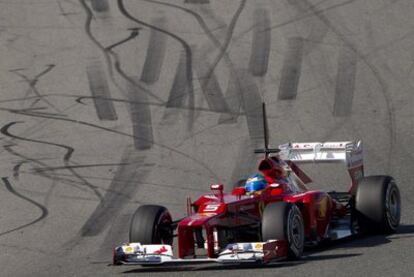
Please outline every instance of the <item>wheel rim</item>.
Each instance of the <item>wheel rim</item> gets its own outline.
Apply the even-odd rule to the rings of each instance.
[[[292,212],[290,217],[290,221],[288,225],[288,235],[289,241],[291,244],[291,248],[297,252],[299,252],[303,247],[303,236],[304,238],[303,223],[300,214]]]
[[[386,198],[385,204],[387,221],[389,222],[391,226],[395,228],[398,225],[400,217],[400,199],[398,191],[394,183],[390,183],[390,184],[387,189]]]
[[[155,234],[157,238],[158,236],[159,241],[164,244],[171,244],[172,232],[173,231],[168,228],[171,223],[171,218],[170,214],[166,211],[165,210],[160,216],[158,221],[155,226]]]

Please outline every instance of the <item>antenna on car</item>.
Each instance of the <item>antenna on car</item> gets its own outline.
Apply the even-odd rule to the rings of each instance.
[[[263,120],[264,140],[264,148],[262,149],[256,149],[255,148],[254,153],[263,153],[265,154],[265,158],[268,158],[269,154],[272,153],[276,153],[280,152],[280,149],[276,148],[269,148],[269,139],[268,124],[266,110],[266,105],[263,101],[262,106],[262,114]]]

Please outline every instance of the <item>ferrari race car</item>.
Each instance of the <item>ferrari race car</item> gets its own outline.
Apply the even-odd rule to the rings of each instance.
[[[388,233],[396,231],[400,220],[400,194],[394,179],[389,176],[364,176],[363,166],[362,145],[360,141],[331,142],[319,143],[289,143],[282,145],[277,149],[269,149],[265,140],[265,148],[257,152],[265,153],[265,158],[258,164],[258,171],[271,180],[264,188],[258,191],[247,191],[245,186],[236,187],[229,193],[223,193],[223,184],[212,184],[210,193],[201,196],[194,202],[188,199],[187,208],[187,217],[172,221],[171,215],[165,207],[154,205],[143,205],[137,209],[131,220],[129,235],[129,242],[115,248],[113,254],[113,265],[129,264],[138,265],[150,265],[215,262],[220,263],[267,263],[284,259],[299,259],[305,246],[317,245],[325,240],[336,240],[361,233]],[[307,185],[312,180],[299,166],[304,163],[343,163],[347,168],[351,180],[349,190],[341,192],[327,192],[307,189]],[[285,175],[282,181],[271,177],[273,173],[282,167]]]
[[[362,141],[295,143],[288,143],[270,150],[265,104],[263,103],[264,148],[256,150],[255,153],[264,153],[266,157],[257,164],[260,174],[248,180],[244,186],[236,187],[229,193],[224,193],[224,186],[220,184],[212,184],[210,193],[201,196],[194,202],[187,198],[187,217],[174,221],[166,208],[158,205],[144,205],[139,207],[132,217],[129,233],[129,242],[115,248],[113,252],[113,265],[151,265],[216,262],[225,264],[256,263],[267,263],[285,259],[299,259],[305,246],[317,245],[323,241],[340,239],[361,233],[391,233],[396,231],[400,221],[401,200],[399,190],[392,176],[364,176]],[[299,166],[304,163],[340,163],[345,164],[351,180],[349,189],[344,192],[311,190],[305,185],[313,181]],[[173,244],[177,251],[173,254]]]

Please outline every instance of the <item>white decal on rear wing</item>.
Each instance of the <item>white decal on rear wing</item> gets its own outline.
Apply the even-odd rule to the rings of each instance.
[[[292,161],[298,164],[308,162],[344,162],[349,169],[362,166],[363,164],[362,141],[345,141],[341,142],[309,142],[299,143],[295,142],[291,143],[287,143],[279,146],[280,152],[279,154],[282,159]]]

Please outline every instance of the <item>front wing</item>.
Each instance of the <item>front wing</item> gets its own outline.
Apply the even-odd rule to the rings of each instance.
[[[284,241],[276,240],[264,242],[235,243],[227,245],[224,250],[219,253],[217,258],[188,258],[182,259],[174,257],[171,245],[143,245],[139,243],[132,243],[124,244],[114,249],[113,258],[113,265],[152,265],[175,264],[204,263],[238,264],[245,263],[267,263],[285,258],[286,256],[286,245]]]

